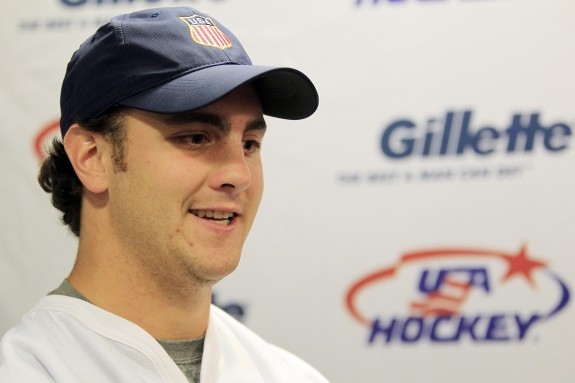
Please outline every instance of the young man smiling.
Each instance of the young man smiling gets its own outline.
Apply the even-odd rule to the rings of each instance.
[[[63,220],[79,238],[77,259],[69,278],[25,315],[21,323],[7,333],[0,345],[0,380],[8,382],[291,382],[327,382],[317,371],[293,355],[266,342],[211,304],[211,287],[237,267],[242,248],[254,220],[264,190],[260,148],[267,127],[263,115],[298,120],[310,116],[318,106],[317,92],[308,77],[293,69],[254,66],[233,34],[212,18],[188,7],[149,9],[113,18],[81,46],[69,63],[62,88],[62,142],[55,142],[38,178],[43,188],[52,194],[53,204],[63,212]]]

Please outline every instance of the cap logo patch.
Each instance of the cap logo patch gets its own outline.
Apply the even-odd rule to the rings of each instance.
[[[194,15],[187,17],[180,17],[180,19],[188,25],[193,40],[200,45],[209,46],[222,49],[230,48],[232,46],[232,42],[222,33],[212,21],[211,19],[194,14]]]

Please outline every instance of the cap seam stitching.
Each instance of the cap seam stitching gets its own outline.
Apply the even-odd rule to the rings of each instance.
[[[120,55],[123,64],[129,74],[129,81],[132,86],[135,84],[134,79],[134,73],[133,68],[131,68],[129,64],[129,60],[125,50],[128,44],[129,39],[129,35],[128,31],[123,28],[124,21],[127,16],[128,15],[124,15],[121,20],[119,24],[115,26],[117,33],[117,37],[119,41]]]

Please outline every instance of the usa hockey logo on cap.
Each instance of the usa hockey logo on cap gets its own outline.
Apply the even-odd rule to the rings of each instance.
[[[222,49],[230,48],[232,46],[232,42],[222,33],[212,21],[211,19],[197,15],[186,17],[180,17],[180,19],[186,23],[189,27],[192,39],[197,43],[205,46],[209,46]]]

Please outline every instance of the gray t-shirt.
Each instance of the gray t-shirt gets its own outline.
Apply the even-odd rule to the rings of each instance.
[[[204,344],[204,337],[188,340],[157,340],[184,374],[190,383],[199,383],[203,350]],[[89,303],[89,300],[73,287],[65,279],[58,288],[47,295],[60,295],[67,296],[83,300]]]

